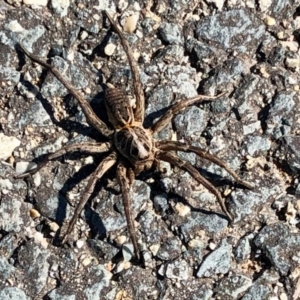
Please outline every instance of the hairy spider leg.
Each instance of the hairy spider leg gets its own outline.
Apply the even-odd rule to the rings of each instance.
[[[120,162],[117,167],[117,179],[121,188],[122,194],[123,205],[124,207],[127,224],[128,231],[132,242],[133,244],[135,253],[138,260],[140,260],[140,256],[138,244],[136,237],[136,233],[134,223],[134,221],[131,215],[132,210],[131,203],[132,203],[130,195],[130,186],[132,183],[132,179],[127,177],[127,169],[122,162]]]
[[[107,11],[105,11],[105,14],[109,20],[114,30],[115,30],[119,37],[124,50],[127,56],[128,61],[130,66],[133,78],[133,84],[134,94],[136,98],[136,106],[134,114],[135,118],[135,121],[138,122],[143,123],[144,119],[145,107],[145,98],[140,78],[139,69],[138,65],[132,53],[132,51],[127,41],[122,32]]]
[[[222,209],[222,210],[229,219],[231,221],[233,221],[233,219],[226,207],[223,199],[218,190],[207,180],[202,176],[200,174],[189,162],[185,161],[178,157],[175,153],[171,152],[166,152],[160,151],[162,152],[159,152],[157,157],[162,160],[167,162],[183,170],[188,172],[193,178],[201,184],[212,193],[215,195]]]
[[[112,152],[110,155],[103,159],[103,161],[99,164],[97,168],[91,176],[79,202],[76,207],[75,211],[69,224],[66,232],[63,238],[62,242],[64,245],[69,238],[70,233],[72,232],[76,222],[78,218],[86,203],[92,194],[94,190],[94,188],[97,182],[104,174],[106,172],[117,162],[117,156],[116,152]]]
[[[104,122],[100,120],[93,110],[89,103],[82,95],[80,91],[77,91],[73,85],[63,77],[57,68],[49,64],[45,61],[37,56],[36,56],[29,52],[20,44],[21,50],[33,61],[50,70],[50,71],[67,89],[77,100],[84,113],[89,124],[99,131],[103,136],[109,137],[112,135],[113,131],[108,128]]]
[[[103,153],[109,151],[110,147],[110,143],[78,143],[74,144],[68,145],[60,149],[53,153],[48,154],[44,161],[40,163],[37,167],[25,173],[18,176],[16,177],[19,178],[23,178],[35,173],[41,169],[50,161],[54,159],[64,155],[71,152],[80,151],[90,153]]]
[[[225,162],[221,160],[217,157],[205,151],[198,147],[192,146],[185,143],[180,142],[176,141],[157,141],[156,145],[160,150],[167,151],[175,151],[190,152],[194,153],[200,157],[208,160],[223,168],[233,177],[236,182],[244,186],[249,189],[253,189],[254,187],[249,183],[241,179],[234,170],[231,169]]]
[[[161,131],[162,130],[170,123],[174,115],[178,114],[180,111],[195,103],[195,102],[202,101],[212,101],[217,99],[221,97],[227,93],[226,91],[214,96],[198,95],[191,98],[185,100],[181,100],[177,103],[170,107],[163,116],[162,116],[152,125],[150,129],[153,133],[154,134]]]

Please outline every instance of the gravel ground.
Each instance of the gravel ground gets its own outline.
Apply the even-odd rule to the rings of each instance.
[[[299,230],[300,196],[300,148],[299,79],[300,6],[297,0],[269,0],[145,1],[82,1],[0,0],[0,230],[0,299],[124,299],[273,299],[300,299],[300,235]],[[181,157],[189,161],[220,190],[229,210],[236,219],[230,227],[214,196],[183,172],[166,164],[161,164],[164,172],[152,171],[138,177],[133,188],[133,203],[138,237],[144,250],[145,266],[130,262],[132,247],[129,243],[120,191],[115,178],[115,169],[108,172],[100,182],[77,223],[70,242],[62,246],[59,242],[59,234],[70,218],[91,174],[103,156],[91,156],[78,153],[67,155],[50,163],[32,178],[16,179],[16,175],[30,166],[29,161],[39,162],[43,156],[73,142],[104,140],[95,130],[89,127],[77,103],[51,74],[26,58],[16,45],[21,41],[30,52],[51,60],[77,88],[81,89],[98,115],[106,119],[103,103],[103,82],[110,82],[131,93],[131,75],[127,60],[118,38],[102,14],[103,9],[118,15],[120,24],[133,32],[126,35],[138,60],[147,101],[146,122],[148,126],[176,101],[199,94],[214,95],[225,90],[229,93],[214,102],[194,105],[176,116],[158,138],[185,141],[205,149],[228,163],[242,177],[256,187],[251,191],[235,184],[225,170],[192,154],[179,153]]]

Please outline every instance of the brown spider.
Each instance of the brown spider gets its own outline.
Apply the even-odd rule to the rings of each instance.
[[[179,158],[174,151],[192,152],[222,167],[240,184],[251,189],[251,185],[239,178],[237,174],[227,166],[225,162],[201,149],[181,142],[173,141],[157,141],[152,137],[171,122],[172,117],[185,108],[201,100],[213,100],[225,94],[222,93],[214,97],[199,95],[175,104],[149,128],[143,128],[145,105],[145,97],[140,79],[138,66],[133,56],[129,45],[122,33],[109,14],[105,12],[113,28],[117,33],[128,58],[133,78],[133,87],[137,105],[133,111],[128,98],[119,88],[108,88],[105,93],[105,103],[109,120],[114,129],[112,130],[102,121],[98,117],[92,109],[88,101],[66,80],[62,76],[56,68],[50,65],[42,59],[30,53],[20,45],[24,53],[33,61],[50,70],[64,85],[68,90],[78,101],[89,123],[110,141],[105,143],[81,143],[69,145],[52,154],[48,155],[46,159],[33,170],[26,173],[22,177],[38,171],[49,161],[73,151],[84,151],[90,153],[101,153],[108,152],[107,156],[98,166],[90,178],[86,188],[70,222],[62,243],[67,241],[82,210],[92,193],[97,182],[112,166],[117,165],[117,179],[121,189],[129,234],[133,244],[136,257],[140,258],[139,249],[135,233],[135,228],[130,206],[131,202],[130,191],[135,175],[145,170],[149,170],[155,162],[160,160],[165,161],[187,172],[196,180],[215,195],[225,215],[232,221],[231,217],[218,190],[195,169],[190,163]]]

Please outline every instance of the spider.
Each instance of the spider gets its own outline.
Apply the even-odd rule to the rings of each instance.
[[[133,245],[136,258],[140,260],[140,252],[135,232],[134,220],[131,215],[131,207],[130,190],[136,175],[149,169],[160,160],[167,162],[187,172],[198,182],[215,195],[222,210],[229,220],[232,221],[232,217],[227,209],[219,191],[188,162],[181,159],[175,152],[180,151],[193,153],[218,165],[223,168],[234,178],[236,182],[250,189],[251,185],[243,180],[221,160],[198,147],[192,146],[186,143],[177,141],[156,141],[153,136],[165,128],[175,115],[185,108],[199,101],[216,99],[225,94],[225,92],[213,97],[209,96],[199,95],[184,101],[180,101],[173,105],[149,128],[143,127],[145,108],[145,97],[140,78],[138,65],[134,58],[130,47],[122,32],[109,14],[104,12],[114,30],[117,34],[126,53],[133,77],[132,83],[137,106],[133,109],[127,96],[123,91],[117,88],[108,87],[105,92],[105,104],[109,122],[113,129],[99,119],[88,102],[60,73],[56,68],[40,58],[30,53],[20,44],[21,50],[33,61],[50,70],[77,100],[89,124],[109,140],[103,143],[80,143],[68,145],[54,153],[49,154],[36,168],[21,176],[26,176],[34,173],[41,169],[46,163],[67,153],[77,151],[83,151],[89,153],[108,153],[91,176],[73,215],[61,243],[67,241],[83,208],[90,197],[98,180],[112,167],[116,165],[116,177],[121,189],[128,231]]]

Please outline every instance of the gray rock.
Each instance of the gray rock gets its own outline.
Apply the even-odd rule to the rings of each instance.
[[[162,116],[163,114],[169,106],[171,102],[172,96],[173,95],[172,90],[169,85],[159,85],[153,89],[149,95],[148,101],[149,105],[146,109],[146,122],[147,126],[150,126],[153,122],[156,119]]]
[[[25,292],[19,288],[15,287],[5,287],[1,290],[0,291],[0,299],[3,300],[11,300],[15,299],[22,300],[30,300],[30,297],[26,296]]]
[[[215,288],[216,293],[218,297],[222,299],[226,299],[227,296],[232,297],[229,299],[238,299],[241,295],[243,293],[252,285],[252,279],[243,275],[239,274],[231,274],[231,275],[222,279],[218,287]]]
[[[280,18],[278,19],[285,18],[283,19],[288,18],[291,16],[291,9],[292,7],[297,5],[297,1],[295,0],[287,1],[289,0],[279,0],[273,3],[272,4],[270,8],[270,15],[276,18]]]
[[[279,148],[280,151],[282,151],[288,165],[293,172],[298,172],[300,169],[300,154],[299,156],[300,150],[300,137],[298,136],[287,136],[282,138],[282,147]]]
[[[243,53],[256,51],[258,44],[259,46],[260,41],[265,33],[265,27],[261,20],[257,19],[255,15],[248,10],[244,9],[239,9],[220,13],[208,17],[199,22],[196,29],[196,35],[199,40],[208,40],[217,43],[221,48],[226,49],[235,50]]]
[[[31,241],[25,243],[20,249],[18,253],[18,265],[22,268],[24,273],[23,282],[26,285],[28,293],[36,295],[43,289],[47,282],[48,276],[49,266],[48,259],[50,255],[50,252],[37,245],[31,240]]]
[[[13,19],[8,22],[4,25],[4,30],[1,30],[0,35],[0,42],[9,46],[13,50],[16,44],[21,43],[24,47],[30,51],[32,51],[33,44],[46,32],[44,26],[38,24],[33,28],[28,29],[28,30],[21,26],[17,19]],[[33,13],[28,11],[27,15],[28,19],[33,18],[35,22],[40,22],[40,19],[36,17]]]
[[[258,299],[265,300],[269,299],[271,292],[270,288],[268,286],[260,284],[255,284],[257,285],[252,286],[244,295],[241,299],[242,300],[253,300]]]
[[[1,256],[0,257],[0,283],[2,282],[6,282],[9,278],[15,271],[15,270],[14,266],[9,263],[9,262],[5,257]]]
[[[52,65],[56,67],[63,75],[65,79],[69,81],[76,89],[82,89],[88,86],[88,80],[83,72],[79,68],[74,65],[74,63],[68,62],[64,60],[60,57],[55,57],[52,61]],[[51,74],[49,73],[46,78],[41,89],[41,93],[44,98],[51,99],[55,97],[61,97],[65,96],[69,93],[62,83],[56,78]],[[81,63],[82,59],[81,55],[77,55],[76,59]]]
[[[179,257],[181,253],[181,244],[177,237],[171,237],[167,239],[166,239],[162,245],[160,247],[156,255],[159,259],[164,260],[170,261],[175,259]]]
[[[275,194],[280,192],[280,187],[277,185],[273,185],[275,186],[269,187],[260,186],[260,192],[256,192],[247,190],[239,190],[235,192],[231,193],[231,198],[229,202],[230,211],[234,216],[235,223],[245,218],[246,216],[257,215],[256,211],[260,206],[265,204],[267,200],[271,198]]]
[[[20,73],[17,71],[11,68],[0,66],[0,75],[2,79],[2,80],[9,81],[15,84],[17,84],[19,82],[20,78]]]
[[[96,265],[91,268],[90,275],[93,280],[89,286],[86,286],[83,292],[86,297],[86,299],[91,300],[97,300],[101,298],[103,293],[105,294],[104,292],[105,288],[109,286],[110,285],[111,273],[107,271],[104,265]]]
[[[153,200],[153,203],[155,210],[162,214],[166,213],[166,212],[169,207],[167,194],[158,194],[160,195],[156,195]]]
[[[264,227],[255,238],[254,242],[257,247],[262,250],[264,254],[269,259],[271,263],[282,276],[286,276],[295,266],[295,260],[294,253],[297,253],[300,249],[300,234],[294,234],[289,231],[288,227],[280,223],[276,223],[271,225]]]
[[[172,23],[164,23],[160,25],[159,32],[164,41],[170,44],[182,44],[183,42],[182,30],[180,26],[180,25]]]
[[[191,38],[189,38],[186,42],[186,46],[189,52],[192,53],[194,52],[196,55],[199,62],[201,62],[206,59],[207,60],[208,60],[218,59],[218,55],[219,56],[225,57],[221,55],[220,54],[220,49],[218,49],[215,47],[211,45],[206,45],[208,44],[195,40],[197,39]]]
[[[235,256],[237,260],[241,261],[245,261],[245,260],[250,258],[251,252],[251,247],[250,243],[254,236],[252,233],[241,238],[238,243],[234,251]]]
[[[216,95],[218,91],[230,90],[230,87],[236,83],[240,77],[242,73],[246,72],[247,68],[244,61],[238,58],[227,60],[218,65],[215,69],[213,69],[207,79],[203,80],[202,87],[205,94]]]
[[[273,133],[273,134],[275,138],[279,138],[283,133],[282,131],[280,135],[276,130],[286,123],[286,124],[290,125],[294,122],[293,121],[290,117],[294,108],[295,104],[294,98],[295,94],[295,92],[288,92],[284,91],[277,94],[274,98],[274,100],[271,104],[267,121],[268,130],[266,131],[269,133]]]
[[[79,295],[81,299],[85,299],[94,300],[102,298],[109,300],[109,294],[114,299],[115,294],[108,293],[112,290],[108,288],[109,284],[112,274],[105,269],[104,265],[100,265],[91,266],[85,274],[89,283],[85,285],[83,289],[79,290],[74,290],[74,282],[71,281],[75,279],[74,274],[70,274],[69,281],[57,288],[52,290],[47,296],[52,300],[65,299],[77,299]]]
[[[269,150],[270,150],[271,146],[271,141],[270,139],[266,137],[256,136],[248,136],[245,140],[245,145],[247,153],[253,157],[256,157]]]
[[[65,17],[67,15],[68,9],[70,5],[70,2],[68,1],[55,0],[51,0],[51,6],[55,14],[57,14],[61,17]]]
[[[179,259],[166,264],[162,265],[159,271],[160,274],[163,275],[168,278],[174,280],[186,280],[188,279],[189,271],[190,273],[189,267],[186,261],[181,259]]]
[[[0,229],[8,232],[12,232],[17,233],[21,231],[24,226],[28,226],[30,222],[30,217],[29,219],[28,212],[32,206],[27,203],[24,203],[21,197],[16,196],[12,198],[7,194],[2,196],[0,207],[0,216],[1,214],[0,223]]]
[[[166,225],[160,218],[156,216],[152,213],[148,211],[147,211],[143,214],[142,214],[139,220],[140,226],[140,230],[143,234],[143,240],[150,244],[155,244],[159,245],[171,237],[171,233],[168,229]]]
[[[174,45],[169,45],[162,49],[162,50],[158,55],[156,58],[158,61],[159,59],[164,60],[162,61],[169,64],[172,63],[176,63],[181,62],[184,56],[184,49],[181,45],[173,44]]]
[[[19,122],[19,128],[25,127],[27,125],[32,125],[37,127],[42,126],[47,126],[52,125],[52,122],[50,117],[40,101],[41,100],[36,100],[30,107],[26,114],[22,116]]]
[[[219,215],[213,214],[209,215],[198,212],[192,212],[185,220],[183,224],[180,227],[180,231],[183,235],[185,240],[187,241],[189,240],[191,236],[195,236],[199,229],[204,229],[211,233],[217,233],[221,231],[228,225],[228,221],[223,217],[217,216]]]
[[[197,277],[209,277],[215,274],[225,274],[229,271],[231,259],[231,252],[232,248],[230,244],[225,240],[227,239],[223,239],[219,245],[219,247],[207,256],[202,263],[197,273]]]
[[[91,247],[97,255],[99,258],[103,258],[105,261],[109,261],[117,254],[119,250],[108,243],[105,242],[100,240],[89,239],[88,242]]]
[[[193,134],[196,135],[200,136],[200,135],[205,128],[207,124],[207,112],[195,106],[193,106],[188,108],[182,113],[181,113],[174,118],[174,122],[177,131],[181,137],[190,136]]]
[[[50,300],[76,300],[76,295],[71,292],[73,291],[65,292],[67,291],[63,288],[61,287],[53,290],[47,295]]]

